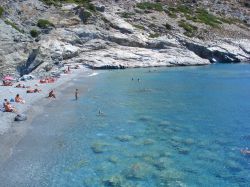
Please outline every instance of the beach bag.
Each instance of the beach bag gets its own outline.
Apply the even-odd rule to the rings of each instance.
[[[14,119],[16,121],[23,121],[27,120],[27,116],[22,114],[18,114]]]

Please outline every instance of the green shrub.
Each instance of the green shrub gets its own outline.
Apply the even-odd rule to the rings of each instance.
[[[37,30],[33,29],[30,31],[30,35],[34,38],[38,37],[39,33]]]
[[[177,16],[175,12],[171,11],[170,7],[168,10],[164,10],[166,14],[168,14],[169,17],[173,18],[177,18]]]
[[[183,20],[182,20],[178,22],[178,25],[184,29],[185,30],[184,34],[187,36],[192,37],[196,34],[195,33],[198,29],[197,27],[192,25],[188,23]]]
[[[37,23],[37,26],[40,28],[45,29],[51,26],[55,26],[49,21],[44,19],[39,19]]]
[[[62,2],[63,3],[76,3],[76,4],[84,6],[86,8],[91,11],[96,11],[95,7],[92,3],[91,5],[91,0],[42,0],[45,4],[49,5],[60,6]]]
[[[161,3],[154,3],[148,2],[145,2],[141,3],[137,3],[136,6],[141,9],[146,10],[150,10],[163,11],[163,7],[162,7]]]
[[[83,16],[83,22],[86,24],[88,20],[92,15],[91,12],[87,11],[84,11]]]
[[[22,33],[25,32],[19,28],[18,27],[16,24],[8,20],[3,21],[8,25],[9,25],[18,31]]]
[[[170,24],[166,23],[165,26],[167,30],[172,30],[172,26]]]
[[[152,38],[156,38],[160,36],[160,34],[158,33],[153,33],[155,34],[150,34],[149,37]]]
[[[211,14],[207,11],[204,9],[197,9],[196,12],[196,17],[198,22],[203,23],[207,25],[209,25],[213,27],[218,27],[219,24],[221,24],[221,22],[219,18],[218,17]]]
[[[0,6],[0,18],[1,18],[4,12],[4,8]]]
[[[192,11],[189,7],[182,5],[181,5],[177,7],[176,10],[176,11],[186,14],[191,14],[192,12]]]
[[[136,28],[143,30],[145,30],[145,27],[141,25],[136,24],[132,25]]]
[[[94,5],[88,2],[89,3],[86,3],[84,4],[85,8],[86,8],[91,11],[94,12],[96,11],[96,9]]]
[[[121,15],[121,17],[126,18],[130,18],[135,15],[135,13],[129,12],[123,12],[119,15]]]

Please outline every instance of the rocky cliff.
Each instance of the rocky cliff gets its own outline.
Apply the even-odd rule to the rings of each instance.
[[[158,1],[148,1],[138,0],[134,1],[124,0],[75,0],[1,0],[0,5],[0,74],[13,73],[18,76],[30,73],[41,74],[58,71],[66,63],[81,63],[91,68],[101,69],[108,68],[145,67],[158,66],[197,65],[209,64],[213,62],[234,63],[250,60],[250,34],[249,30],[250,18],[248,1],[225,0],[221,1],[194,1],[183,0],[177,1],[166,0]]]

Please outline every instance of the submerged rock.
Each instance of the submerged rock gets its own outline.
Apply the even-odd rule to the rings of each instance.
[[[106,147],[109,145],[103,142],[96,142],[92,144],[91,148],[94,153],[104,153],[102,152],[106,151]]]
[[[172,162],[169,158],[165,157],[161,157],[160,159],[155,161],[153,165],[159,170],[163,170],[169,168],[170,168],[170,166]]]
[[[115,164],[118,163],[119,159],[117,158],[119,157],[113,156],[109,157],[108,159],[110,162]]]
[[[241,171],[243,169],[240,164],[232,160],[227,160],[229,161],[225,161],[227,162],[225,163],[227,168],[232,171],[237,172]]]
[[[171,181],[180,181],[182,180],[184,176],[183,173],[174,169],[169,169],[171,168],[164,170],[160,172],[159,176],[159,180],[162,182],[167,183]]]
[[[115,138],[122,142],[126,142],[130,141],[135,137],[128,135],[122,135],[118,136]]]
[[[104,185],[110,187],[122,187],[123,182],[124,180],[122,176],[118,175],[116,175],[103,179],[103,181]]]
[[[166,121],[162,121],[158,124],[161,126],[167,126],[171,125],[171,122],[169,121],[164,120]]]
[[[139,120],[145,122],[149,122],[153,120],[154,119],[150,116],[141,116],[140,115]]]
[[[142,141],[143,146],[144,145],[151,145],[155,143],[155,140],[149,138]]]
[[[185,147],[178,147],[177,149],[179,154],[185,154],[183,155],[189,154],[190,150],[189,148]]]
[[[153,171],[154,172],[153,168],[148,165],[147,165],[143,163],[136,163],[134,164],[133,164],[127,169],[123,171],[124,176],[129,179],[144,179],[148,176],[153,175]]]

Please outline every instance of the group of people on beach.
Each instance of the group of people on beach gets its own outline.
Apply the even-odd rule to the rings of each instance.
[[[13,106],[11,104],[11,101],[8,101],[8,99],[4,99],[3,106],[4,111],[7,112],[12,112],[17,113],[17,109]],[[15,100],[13,101],[12,102],[20,103],[21,104],[25,104],[25,100],[18,94],[15,96]],[[56,98],[55,90],[51,90],[48,95],[47,98]],[[75,91],[75,100],[78,100],[78,97],[79,93],[77,88]],[[40,90],[36,89],[35,90],[31,92],[30,90],[27,90],[27,93],[31,93],[40,92]]]
[[[17,113],[17,109],[13,106],[12,106],[10,101],[7,100],[9,99],[4,99],[3,106],[5,112],[12,112]],[[25,100],[21,98],[19,94],[17,94],[14,101],[17,103],[25,104]]]

